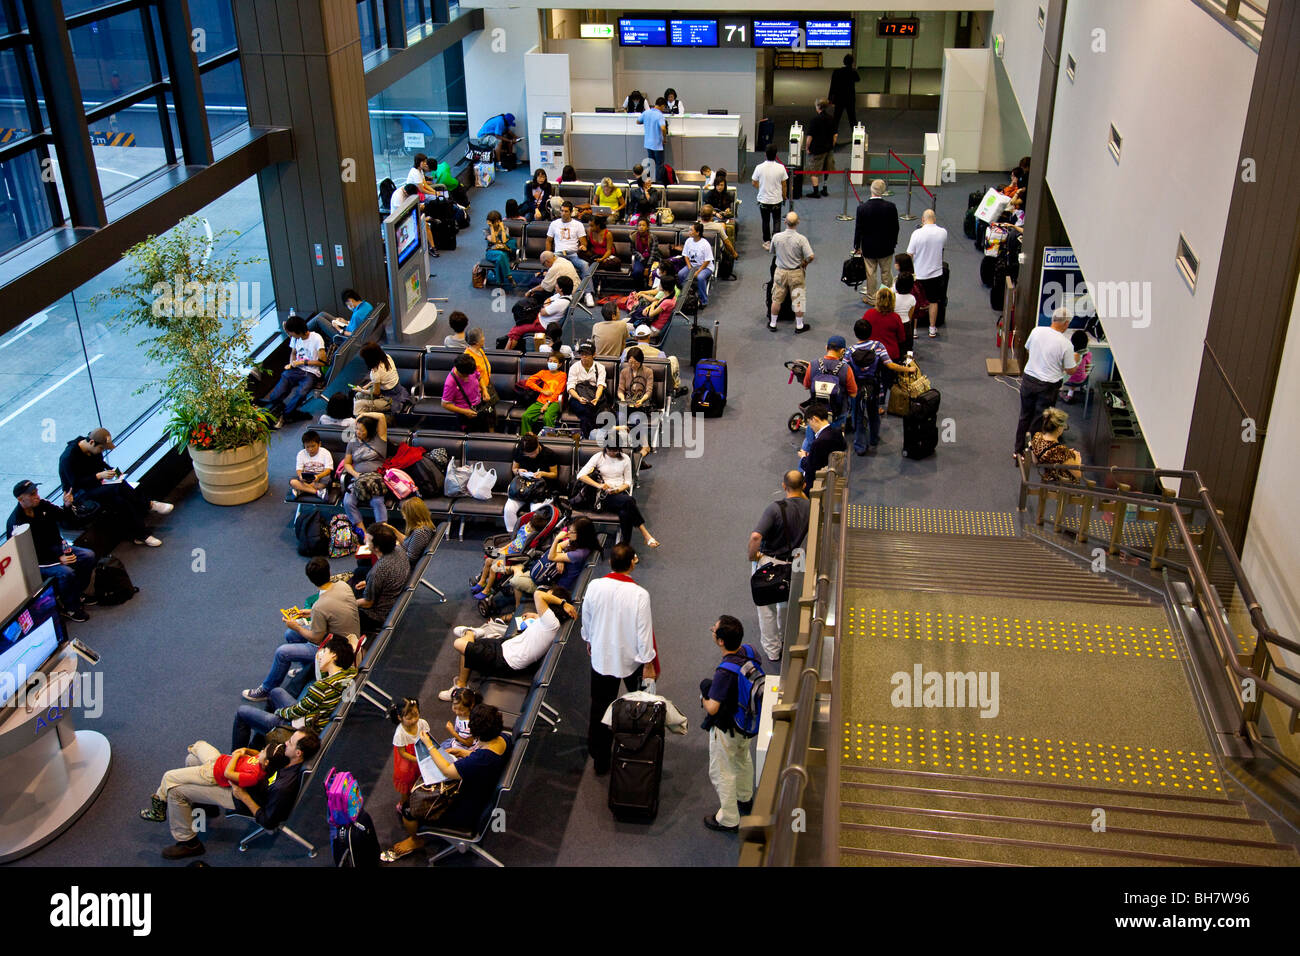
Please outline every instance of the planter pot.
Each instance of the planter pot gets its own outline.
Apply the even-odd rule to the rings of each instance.
[[[230,450],[220,451],[200,449],[190,445],[188,449],[203,497],[208,502],[219,505],[236,505],[251,502],[261,497],[269,489],[268,458],[268,446],[265,441]]]

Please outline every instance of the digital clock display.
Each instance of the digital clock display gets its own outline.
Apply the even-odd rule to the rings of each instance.
[[[919,25],[919,18],[882,18],[877,21],[877,36],[883,38],[904,38],[911,39],[916,37]]]

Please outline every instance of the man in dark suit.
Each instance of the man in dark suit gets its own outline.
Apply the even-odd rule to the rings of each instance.
[[[857,207],[854,241],[854,252],[864,257],[866,269],[866,288],[862,300],[869,306],[874,305],[875,293],[880,286],[892,287],[892,258],[896,248],[899,230],[899,219],[896,205],[883,197],[886,187],[884,180],[876,179],[870,185],[870,197]]]
[[[829,408],[823,402],[815,402],[806,410],[806,418],[814,433],[812,445],[807,452],[800,451],[801,460],[800,468],[804,475],[806,488],[811,488],[817,472],[827,465],[830,456],[833,452],[846,450],[846,444],[841,430],[830,423],[831,415]]]

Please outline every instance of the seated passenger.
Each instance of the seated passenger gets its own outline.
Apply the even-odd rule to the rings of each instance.
[[[493,282],[499,286],[514,285],[511,267],[517,247],[517,241],[510,235],[499,211],[493,210],[488,213],[485,234],[487,246],[484,257],[493,263]]]
[[[627,348],[621,357],[624,362],[633,347],[640,350],[644,359],[667,358],[669,377],[669,386],[676,394],[680,386],[680,371],[678,358],[674,355],[668,355],[658,348],[651,344],[650,340],[654,335],[654,329],[644,323],[636,326],[633,332],[635,343]]]
[[[567,378],[569,408],[579,420],[580,433],[585,439],[594,427],[607,388],[605,367],[594,361],[595,347],[591,341],[583,341],[578,348],[579,360],[570,365]]]
[[[602,307],[603,320],[594,324],[592,330],[592,335],[597,355],[615,357],[621,355],[631,334],[631,327],[626,320],[621,318],[617,304],[613,302],[606,302]]]
[[[639,219],[650,219],[655,216],[660,204],[660,193],[650,174],[643,172],[640,176],[639,181],[631,188],[628,203],[631,217]]]
[[[539,168],[525,185],[523,192],[523,203],[520,209],[523,216],[529,221],[549,219],[549,207],[553,189],[552,184],[548,181],[546,172]]]
[[[473,752],[455,747],[445,755],[427,733],[421,738],[439,769],[449,780],[461,782],[446,810],[429,824],[441,828],[460,830],[476,827],[481,817],[494,798],[497,785],[505,768],[511,737],[502,733],[503,721],[498,708],[481,703],[470,713],[469,731],[478,741],[478,747]],[[412,816],[409,799],[403,803],[403,824],[410,836],[381,854],[382,862],[393,862],[424,846],[424,839],[417,834],[421,821]]]
[[[158,788],[150,799],[150,807],[140,811],[140,818],[152,822],[163,822],[168,816],[168,793],[173,787],[185,785],[213,786],[229,790],[233,784],[247,790],[255,788],[288,763],[283,744],[269,746],[260,751],[244,748],[225,755],[206,741],[198,741],[189,746],[185,767],[165,771]],[[226,809],[234,809],[232,803]]]
[[[347,485],[343,500],[344,510],[355,528],[363,528],[359,505],[369,501],[376,522],[387,522],[386,487],[378,473],[388,456],[387,421],[385,415],[375,412],[366,412],[356,417],[354,438],[348,443],[342,465],[343,471],[351,480]]]
[[[602,449],[591,457],[577,475],[578,480],[604,494],[593,510],[617,513],[620,529],[619,542],[630,544],[633,528],[640,529],[649,548],[658,548],[661,544],[649,533],[636,501],[632,495],[632,466],[630,456],[620,448],[615,437],[606,435],[601,441]]]
[[[356,674],[354,650],[345,635],[333,635],[316,650],[315,661],[323,676],[308,687],[297,701],[282,688],[273,688],[268,695],[271,711],[252,704],[241,705],[237,710],[232,729],[232,751],[262,740],[265,734],[278,727],[291,727],[295,730],[309,730],[317,734],[324,728],[346,689]]]
[[[627,204],[623,191],[614,185],[612,178],[607,176],[603,178],[594,193],[594,205],[609,209],[608,219],[611,223],[619,221]]]
[[[579,516],[557,534],[545,557],[539,558],[526,567],[520,567],[507,583],[515,591],[515,606],[517,610],[526,596],[530,595],[540,586],[561,587],[569,591],[574,587],[592,553],[601,554],[602,550],[593,523],[586,516]],[[463,636],[455,628],[453,634]]]
[[[162,515],[170,513],[175,507],[170,503],[148,499],[122,478],[120,470],[107,467],[104,453],[116,447],[109,430],[99,427],[69,441],[59,458],[58,471],[63,492],[63,506],[68,507],[87,500],[94,501],[109,519],[119,522],[136,544],[158,547],[163,542],[150,533],[145,523],[145,517],[150,513]]]
[[[333,479],[334,465],[331,453],[322,447],[319,433],[309,428],[302,436],[303,449],[298,452],[295,465],[295,477],[290,480],[291,490],[297,494],[316,495],[323,499],[327,497]]]
[[[373,312],[373,305],[363,300],[358,292],[352,289],[346,289],[342,294],[342,301],[348,312],[348,318],[337,317],[323,311],[314,316],[308,324],[308,330],[318,332],[326,344],[335,344],[354,334],[357,330]]]
[[[614,248],[614,238],[601,217],[593,217],[587,228],[587,247],[582,253],[583,260],[596,270],[617,271],[620,267],[621,261]]]
[[[566,366],[573,356],[573,351],[571,347],[563,342],[563,326],[558,322],[552,322],[546,328],[543,340],[537,345],[537,353],[542,354],[556,354],[560,356]]]
[[[631,241],[632,251],[632,277],[634,281],[634,289],[641,290],[647,283],[648,270],[652,270],[660,258],[658,242],[651,233],[649,219],[642,218],[637,221]]]
[[[557,479],[560,457],[540,442],[535,434],[523,433],[512,455],[511,466],[512,480],[508,491],[504,514],[505,530],[511,533],[515,531],[519,513],[523,509],[549,500],[554,493],[549,483]],[[521,494],[521,478],[533,485],[537,481],[542,482],[541,490],[533,490],[527,500],[515,496]],[[566,386],[568,376],[564,376]]]
[[[524,412],[521,421],[520,433],[525,436],[537,429],[538,418],[542,419],[543,427],[554,427],[558,421],[562,410],[562,401],[567,387],[567,373],[560,370],[560,356],[552,354],[548,359],[546,368],[535,373],[523,382],[520,387],[537,393],[534,401]]]
[[[648,323],[655,332],[661,331],[667,324],[675,309],[678,292],[678,283],[670,269],[659,269],[655,287],[637,295],[641,300],[631,311],[628,318],[629,323],[639,324]]]
[[[397,540],[394,530],[386,524],[378,524],[367,530],[366,537],[378,559],[369,570],[364,581],[356,584],[356,590],[362,592],[362,597],[356,601],[360,614],[361,630],[372,637],[381,629],[388,614],[404,590],[410,574],[410,562],[405,551],[397,548]]]
[[[516,323],[509,331],[501,344],[507,350],[520,348],[520,342],[527,336],[545,332],[547,326],[553,322],[563,324],[569,310],[575,281],[566,275],[560,275],[556,281],[556,291],[539,304],[532,298],[526,296],[515,303],[513,310]]]
[[[477,637],[469,632],[457,637],[453,646],[461,656],[459,671],[452,687],[439,693],[440,700],[454,700],[465,692],[471,671],[484,676],[509,675],[525,670],[542,659],[556,639],[563,623],[574,618],[577,612],[567,588],[557,586],[535,588],[533,595],[536,617],[525,618],[520,630],[508,640],[497,637]]]
[[[377,341],[370,341],[360,348],[360,357],[369,374],[360,384],[354,387],[355,394],[353,407],[354,415],[359,416],[369,412],[376,412],[389,415],[403,411],[411,397],[409,391],[401,381],[399,372],[393,359],[385,353],[382,346]]]
[[[346,581],[332,581],[329,560],[321,555],[307,561],[306,577],[319,589],[307,620],[283,615],[286,628],[282,643],[276,650],[270,670],[259,686],[242,691],[243,698],[254,703],[266,700],[272,689],[279,687],[295,663],[302,665],[305,670],[312,664],[319,646],[329,635],[338,634],[354,637],[349,643],[356,645],[355,636],[361,634],[360,615],[355,596]],[[298,691],[314,675],[306,672],[297,686]],[[295,688],[285,688],[293,696]]]
[[[435,525],[426,503],[417,495],[412,495],[402,501],[399,507],[405,522],[405,531],[393,530],[398,542],[406,554],[412,566],[422,557],[432,541],[436,531]]]
[[[299,410],[321,379],[323,369],[328,363],[324,340],[318,333],[309,331],[303,316],[293,315],[285,320],[284,329],[290,339],[291,351],[289,364],[285,366],[277,385],[259,403],[277,417],[271,429],[278,429],[288,421],[296,420]]]
[[[352,441],[355,436],[355,428],[356,418],[352,414],[352,400],[350,394],[343,390],[328,397],[326,411],[321,414],[318,424],[325,425],[336,425],[342,428],[341,438],[345,444]]]
[[[215,804],[231,810],[238,808],[251,815],[257,824],[266,830],[274,830],[286,821],[296,802],[300,788],[302,764],[316,755],[320,748],[320,739],[315,732],[298,731],[290,735],[287,742],[270,750],[268,762],[286,760],[286,764],[274,774],[274,781],[269,787],[259,786],[250,791],[234,782],[228,789],[215,784],[181,784],[170,788],[167,793],[167,815],[172,838],[177,842],[161,852],[164,859],[180,859],[203,854],[205,848],[194,832],[194,804]]]
[[[485,120],[476,137],[495,149],[495,162],[500,165],[506,165],[506,155],[514,152],[519,138],[513,128],[516,119],[512,113],[502,113]]]
[[[727,180],[727,173],[725,169],[719,169],[715,174],[713,182],[703,191],[701,201],[703,205],[711,206],[718,220],[725,223],[734,218],[734,200],[729,190]]]
[[[1077,466],[1081,463],[1081,457],[1078,451],[1070,448],[1060,441],[1069,421],[1068,413],[1054,407],[1049,407],[1042,414],[1038,429],[1032,436],[1030,448],[1035,465]],[[1081,469],[1066,467],[1049,467],[1041,471],[1043,482],[1062,483],[1078,482],[1082,477]]]
[[[28,478],[17,483],[13,489],[17,504],[6,524],[6,536],[12,539],[16,526],[28,526],[42,580],[53,579],[60,613],[68,619],[84,623],[88,618],[83,605],[96,603],[94,599],[84,597],[83,593],[88,585],[97,560],[95,553],[89,549],[72,546],[65,541],[59,528],[60,524],[74,526],[76,517],[41,497],[37,485]]]
[[[452,332],[444,337],[443,347],[464,349],[467,345],[465,334],[469,321],[467,315],[461,311],[452,311],[448,317],[448,324]]]
[[[573,288],[578,288],[579,278],[577,271],[569,261],[548,250],[541,253],[539,258],[542,268],[535,276],[521,301],[515,304],[515,310],[519,309],[522,303],[531,301],[535,306],[556,290],[559,277],[569,277]]]
[[[471,595],[476,601],[484,599],[495,591],[494,579],[512,565],[518,565],[526,559],[530,541],[544,529],[549,519],[542,510],[534,511],[526,525],[517,528],[513,538],[501,554],[485,556],[481,573],[471,587]]]
[[[714,208],[706,203],[701,209],[700,220],[704,230],[705,237],[713,236],[720,251],[719,259],[733,262],[740,257],[734,245],[728,236],[726,226],[720,221],[715,218]],[[727,281],[735,281],[739,276],[733,271],[729,271],[726,277]]]
[[[467,432],[487,431],[491,424],[488,414],[479,415],[483,400],[477,363],[472,355],[465,353],[458,357],[444,383],[441,402],[443,408],[458,414],[460,429]]]

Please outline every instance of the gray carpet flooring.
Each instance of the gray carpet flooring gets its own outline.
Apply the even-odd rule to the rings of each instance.
[[[796,441],[784,423],[803,396],[782,367],[784,359],[818,357],[829,334],[849,335],[863,308],[856,293],[839,282],[840,265],[851,245],[852,223],[838,222],[839,196],[796,204],[818,258],[809,271],[809,333],[796,338],[789,326],[769,334],[763,316],[768,269],[752,187],[744,181],[738,282],[721,283],[703,320],[720,323],[719,355],[729,363],[730,393],[726,415],[705,424],[699,458],[673,448],[655,457],[638,496],[662,549],[644,552],[637,578],[650,590],[663,670],[660,688],[691,719],[691,732],[667,741],[661,812],[651,825],[616,824],[605,806],[605,779],[596,778],[584,756],[588,666],[580,641],[567,648],[549,699],[564,715],[557,733],[536,737],[503,833],[493,835],[491,850],[508,864],[599,865],[659,864],[732,865],[737,857],[737,838],[704,830],[700,819],[717,806],[707,775],[707,740],[699,730],[698,681],[711,672],[718,656],[708,630],[719,613],[736,614],[757,639],[757,621],[748,593],[745,543],[764,505],[777,496],[781,472],[796,464]],[[164,769],[183,764],[186,745],[200,738],[226,748],[240,690],[259,681],[281,636],[278,608],[301,602],[310,593],[294,543],[281,479],[263,499],[245,507],[225,510],[205,503],[190,480],[171,496],[178,508],[158,528],[164,547],[119,549],[141,591],[127,606],[96,610],[90,624],[72,627],[104,656],[104,715],[83,724],[106,734],[114,745],[113,765],[105,790],[72,830],[17,865],[157,865],[167,828],[137,819]],[[960,232],[966,194],[978,183],[999,181],[1001,174],[964,177],[939,192],[939,217],[950,233],[947,257],[952,269],[947,330],[939,340],[919,339],[917,361],[944,395],[939,419],[952,418],[952,441],[921,463],[901,458],[901,422],[889,419],[877,454],[854,460],[853,495],[858,503],[998,510],[1014,508],[1014,474],[1005,454],[1018,406],[1015,388],[985,375],[984,358],[993,354],[993,314],[977,275],[978,255]],[[463,584],[480,560],[483,525],[439,553],[433,577],[453,599],[445,606],[423,591],[410,611],[417,623],[391,645],[375,679],[392,694],[418,693],[435,728],[449,716],[433,695],[450,681],[455,664],[448,633],[451,624],[478,621]],[[521,191],[527,172],[521,168],[473,195],[472,228],[462,233],[460,247],[434,261],[433,295],[445,295],[493,340],[511,324],[488,290],[474,290],[469,282],[485,214]],[[328,763],[357,773],[383,837],[398,836],[391,777],[391,724],[360,702]],[[243,827],[222,822],[205,835],[211,865],[280,866],[308,863],[298,847],[283,838],[240,855],[234,851]],[[319,781],[292,826],[320,844],[327,839]],[[304,425],[285,429],[272,442],[272,471],[287,477]],[[675,327],[667,348],[680,356],[688,355],[688,328]],[[904,223],[900,249],[918,222]]]

